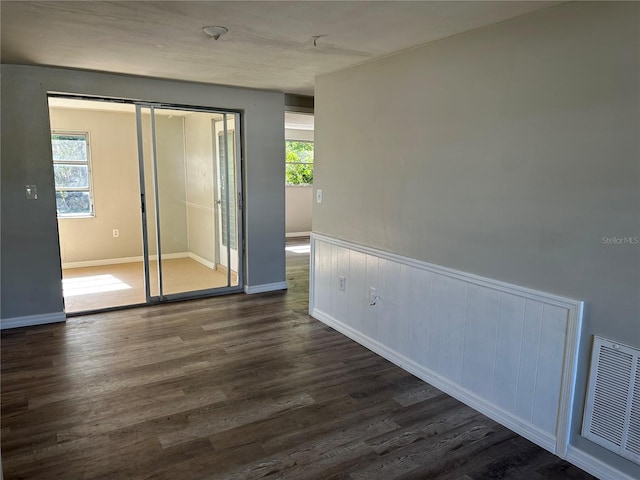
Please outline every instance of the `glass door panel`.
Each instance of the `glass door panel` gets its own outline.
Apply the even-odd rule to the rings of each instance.
[[[240,189],[237,173],[239,169],[239,140],[236,134],[239,114],[233,114],[141,105],[139,109],[140,167],[142,172],[145,207],[148,274],[148,301],[203,295],[223,289],[237,289],[241,283],[239,245],[241,237],[239,218],[241,218]]]
[[[229,285],[238,285],[238,266],[239,262],[238,245],[238,233],[239,229],[238,214],[239,209],[238,174],[239,170],[238,155],[239,137],[236,132],[239,125],[239,119],[237,114],[223,114],[222,118],[214,122],[214,137],[216,141],[218,184],[219,234],[218,238],[220,255],[220,269],[225,271]]]
[[[144,270],[141,260],[143,255],[140,210],[138,149],[135,105],[96,99],[52,95],[48,97],[51,133],[52,161],[56,203],[64,301],[66,313],[90,312],[141,304],[146,301]]]
[[[156,183],[157,183],[155,128],[155,109],[151,106],[139,106],[137,108],[138,140],[141,196],[143,207],[143,239],[145,271],[145,278],[147,301],[161,298],[161,279],[162,274],[159,256],[159,238],[157,234],[159,226],[159,214]]]
[[[160,288],[162,296],[210,288],[212,287],[207,281],[201,282],[202,276],[199,271],[193,269],[193,261],[189,254],[189,240],[187,210],[187,202],[185,132],[185,112],[179,110],[155,109],[153,115],[155,130],[156,207],[158,211],[156,221],[160,269]]]

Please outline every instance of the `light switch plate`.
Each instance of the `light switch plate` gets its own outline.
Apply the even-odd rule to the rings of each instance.
[[[322,189],[317,189],[316,192],[316,202],[318,203],[322,203],[323,197],[323,193]]]
[[[25,191],[26,199],[29,200],[36,200],[37,198],[37,186],[35,185],[25,185]]]

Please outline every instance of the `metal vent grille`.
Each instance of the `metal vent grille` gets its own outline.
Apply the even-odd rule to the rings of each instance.
[[[630,417],[628,430],[627,447],[636,457],[636,461],[640,462],[640,355],[636,359],[632,398],[630,408]]]
[[[613,342],[595,335],[594,340],[587,398],[582,430],[583,436],[640,465],[640,350]]]

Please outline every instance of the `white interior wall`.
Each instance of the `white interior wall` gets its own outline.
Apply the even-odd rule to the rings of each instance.
[[[94,216],[78,218],[58,218],[60,253],[63,266],[71,266],[75,263],[86,265],[96,261],[131,259],[140,259],[142,255],[142,229],[140,207],[139,169],[135,113],[54,107],[50,109],[51,128],[55,131],[73,131],[88,132],[94,209]],[[184,142],[183,118],[179,117],[168,118],[158,115],[156,129],[161,214],[162,248],[164,254],[186,254],[188,250],[188,233],[186,227]],[[153,194],[153,172],[149,145],[151,137],[148,114],[143,114],[143,132],[150,252],[154,256],[156,252],[155,217],[155,198]],[[118,237],[113,236],[113,229],[118,229]]]
[[[142,235],[141,231],[137,142],[135,110],[132,105],[132,112],[114,112],[60,108],[50,108],[51,129],[58,131],[72,131],[89,132],[90,147],[90,160],[93,184],[93,196],[95,216],[83,218],[59,218],[58,223],[60,238],[60,256],[63,264],[124,257],[137,257],[142,255]],[[119,229],[119,237],[113,238],[113,229]]]
[[[187,227],[186,182],[184,116],[156,114],[156,151],[159,207],[160,211],[161,254],[188,254],[189,242]],[[151,238],[156,236],[150,231],[155,229],[152,217],[156,212],[151,207],[147,217]],[[153,192],[152,186],[148,180],[147,185],[147,192]],[[151,172],[149,168],[144,174],[148,179]],[[151,254],[155,253],[155,248],[150,248]]]
[[[212,124],[213,115],[204,113],[190,113],[185,116],[186,175],[186,200],[187,212],[189,251],[210,265],[215,264],[216,260],[215,250],[217,233],[215,201],[214,197],[215,173],[215,157],[213,149],[214,144]]]

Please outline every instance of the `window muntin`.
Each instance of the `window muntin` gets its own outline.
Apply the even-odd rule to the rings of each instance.
[[[314,149],[314,143],[309,141],[285,140],[286,152],[286,185],[311,185],[313,181]]]
[[[77,217],[88,217],[94,215],[91,181],[91,175],[88,132],[52,132],[51,137],[57,212],[58,217],[68,218]]]

